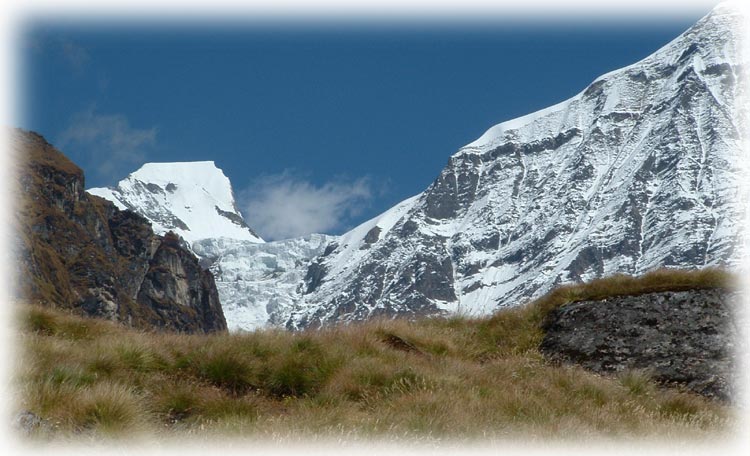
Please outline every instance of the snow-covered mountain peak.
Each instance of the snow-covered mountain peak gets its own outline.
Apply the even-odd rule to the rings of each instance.
[[[505,143],[536,140],[590,127],[591,122],[607,115],[620,116],[640,116],[657,101],[665,102],[671,91],[666,90],[644,97],[642,89],[665,74],[672,75],[662,83],[675,86],[691,72],[695,73],[701,80],[710,79],[737,62],[739,40],[732,36],[739,32],[743,18],[742,14],[730,4],[720,4],[685,32],[652,54],[638,62],[599,76],[587,87],[572,98],[535,112],[494,125],[478,138],[460,149],[456,154],[483,153],[497,148]],[[730,90],[719,90],[712,93],[717,103],[724,106],[731,103],[733,94]]]
[[[212,160],[192,162],[160,163],[147,163],[124,179],[115,187],[89,189],[89,193],[111,200],[122,209],[130,209],[148,218],[157,234],[172,231],[184,238],[191,245],[198,240],[210,238],[226,238],[254,242],[264,242],[261,238],[248,227],[236,205],[230,181]]]
[[[194,161],[192,162],[177,162],[147,163],[137,170],[129,175],[129,177],[148,182],[159,183],[190,182],[201,186],[212,183],[219,183],[214,189],[219,192],[225,191],[228,183],[228,179],[224,174],[222,170],[217,167],[214,161]]]

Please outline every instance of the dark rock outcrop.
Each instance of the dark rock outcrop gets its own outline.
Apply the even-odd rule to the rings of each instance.
[[[681,385],[699,394],[728,401],[732,396],[733,350],[737,335],[733,319],[731,305],[736,295],[724,289],[704,289],[687,291],[651,293],[637,296],[622,296],[600,301],[582,301],[565,305],[552,311],[543,325],[545,335],[540,350],[553,361],[578,364],[595,372],[608,373],[634,369],[646,371],[657,382],[667,385]]]
[[[185,332],[207,332],[226,330],[226,324],[212,275],[201,268],[196,257],[182,248],[175,236],[156,236],[144,218],[130,211],[121,211],[108,201],[85,193],[83,172],[37,133],[14,131],[12,142],[16,159],[16,231],[18,268],[16,293],[24,300],[51,306],[71,309],[82,314],[118,321],[137,328],[150,329],[160,328]]]

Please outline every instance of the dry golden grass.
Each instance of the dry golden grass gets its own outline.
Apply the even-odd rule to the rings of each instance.
[[[717,270],[694,272],[661,271],[636,279],[618,276],[584,285],[560,288],[530,305],[501,312],[488,319],[461,318],[381,321],[295,333],[269,329],[248,334],[190,335],[139,332],[99,320],[87,319],[49,309],[27,305],[19,306],[21,360],[15,380],[21,395],[18,409],[28,409],[48,422],[37,434],[46,438],[76,435],[115,436],[137,433],[160,436],[226,434],[278,439],[311,436],[405,439],[492,439],[520,436],[539,438],[571,438],[645,436],[697,438],[724,433],[734,421],[731,408],[685,392],[659,388],[642,373],[628,372],[616,377],[605,377],[574,367],[556,367],[547,363],[536,349],[542,336],[538,325],[551,308],[575,300],[667,289],[732,286],[729,276]]]

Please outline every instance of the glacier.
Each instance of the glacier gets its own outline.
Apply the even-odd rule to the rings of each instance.
[[[310,261],[324,253],[326,248],[338,238],[317,233],[298,238],[264,243],[259,243],[223,238],[204,239],[193,243],[193,251],[201,258],[208,261],[210,271],[214,274],[220,299],[229,331],[247,331],[266,326],[276,326],[283,325],[291,312],[299,296],[304,293],[305,280],[309,267]]]

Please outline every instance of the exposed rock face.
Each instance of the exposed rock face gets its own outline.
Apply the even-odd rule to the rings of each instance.
[[[632,369],[645,369],[657,382],[673,385],[683,385],[693,391],[706,396],[727,400],[732,397],[732,374],[734,370],[734,351],[737,334],[733,320],[731,306],[736,295],[721,288],[689,291],[653,293],[636,296],[617,297],[602,301],[585,301],[568,304],[552,311],[544,324],[545,336],[540,348],[545,355],[558,362],[575,363],[597,372],[608,373]]]
[[[119,321],[138,328],[161,328],[187,332],[205,332],[225,330],[226,326],[213,278],[209,272],[202,269],[193,255],[178,246],[177,238],[156,236],[144,218],[130,211],[122,211],[106,200],[85,193],[83,172],[40,136],[34,133],[15,131],[12,144],[17,157],[17,256],[19,264],[19,286],[17,291],[22,298],[52,306],[74,309],[88,315]]]
[[[145,276],[137,296],[138,302],[143,304],[154,310],[158,317],[151,322],[153,325],[180,331],[200,321],[204,330],[217,331],[226,329],[227,325],[221,308],[217,289],[212,275],[201,267],[197,258],[181,246],[179,238],[172,233],[167,233],[151,259],[151,266]],[[176,306],[175,303],[190,303],[186,306]]]

